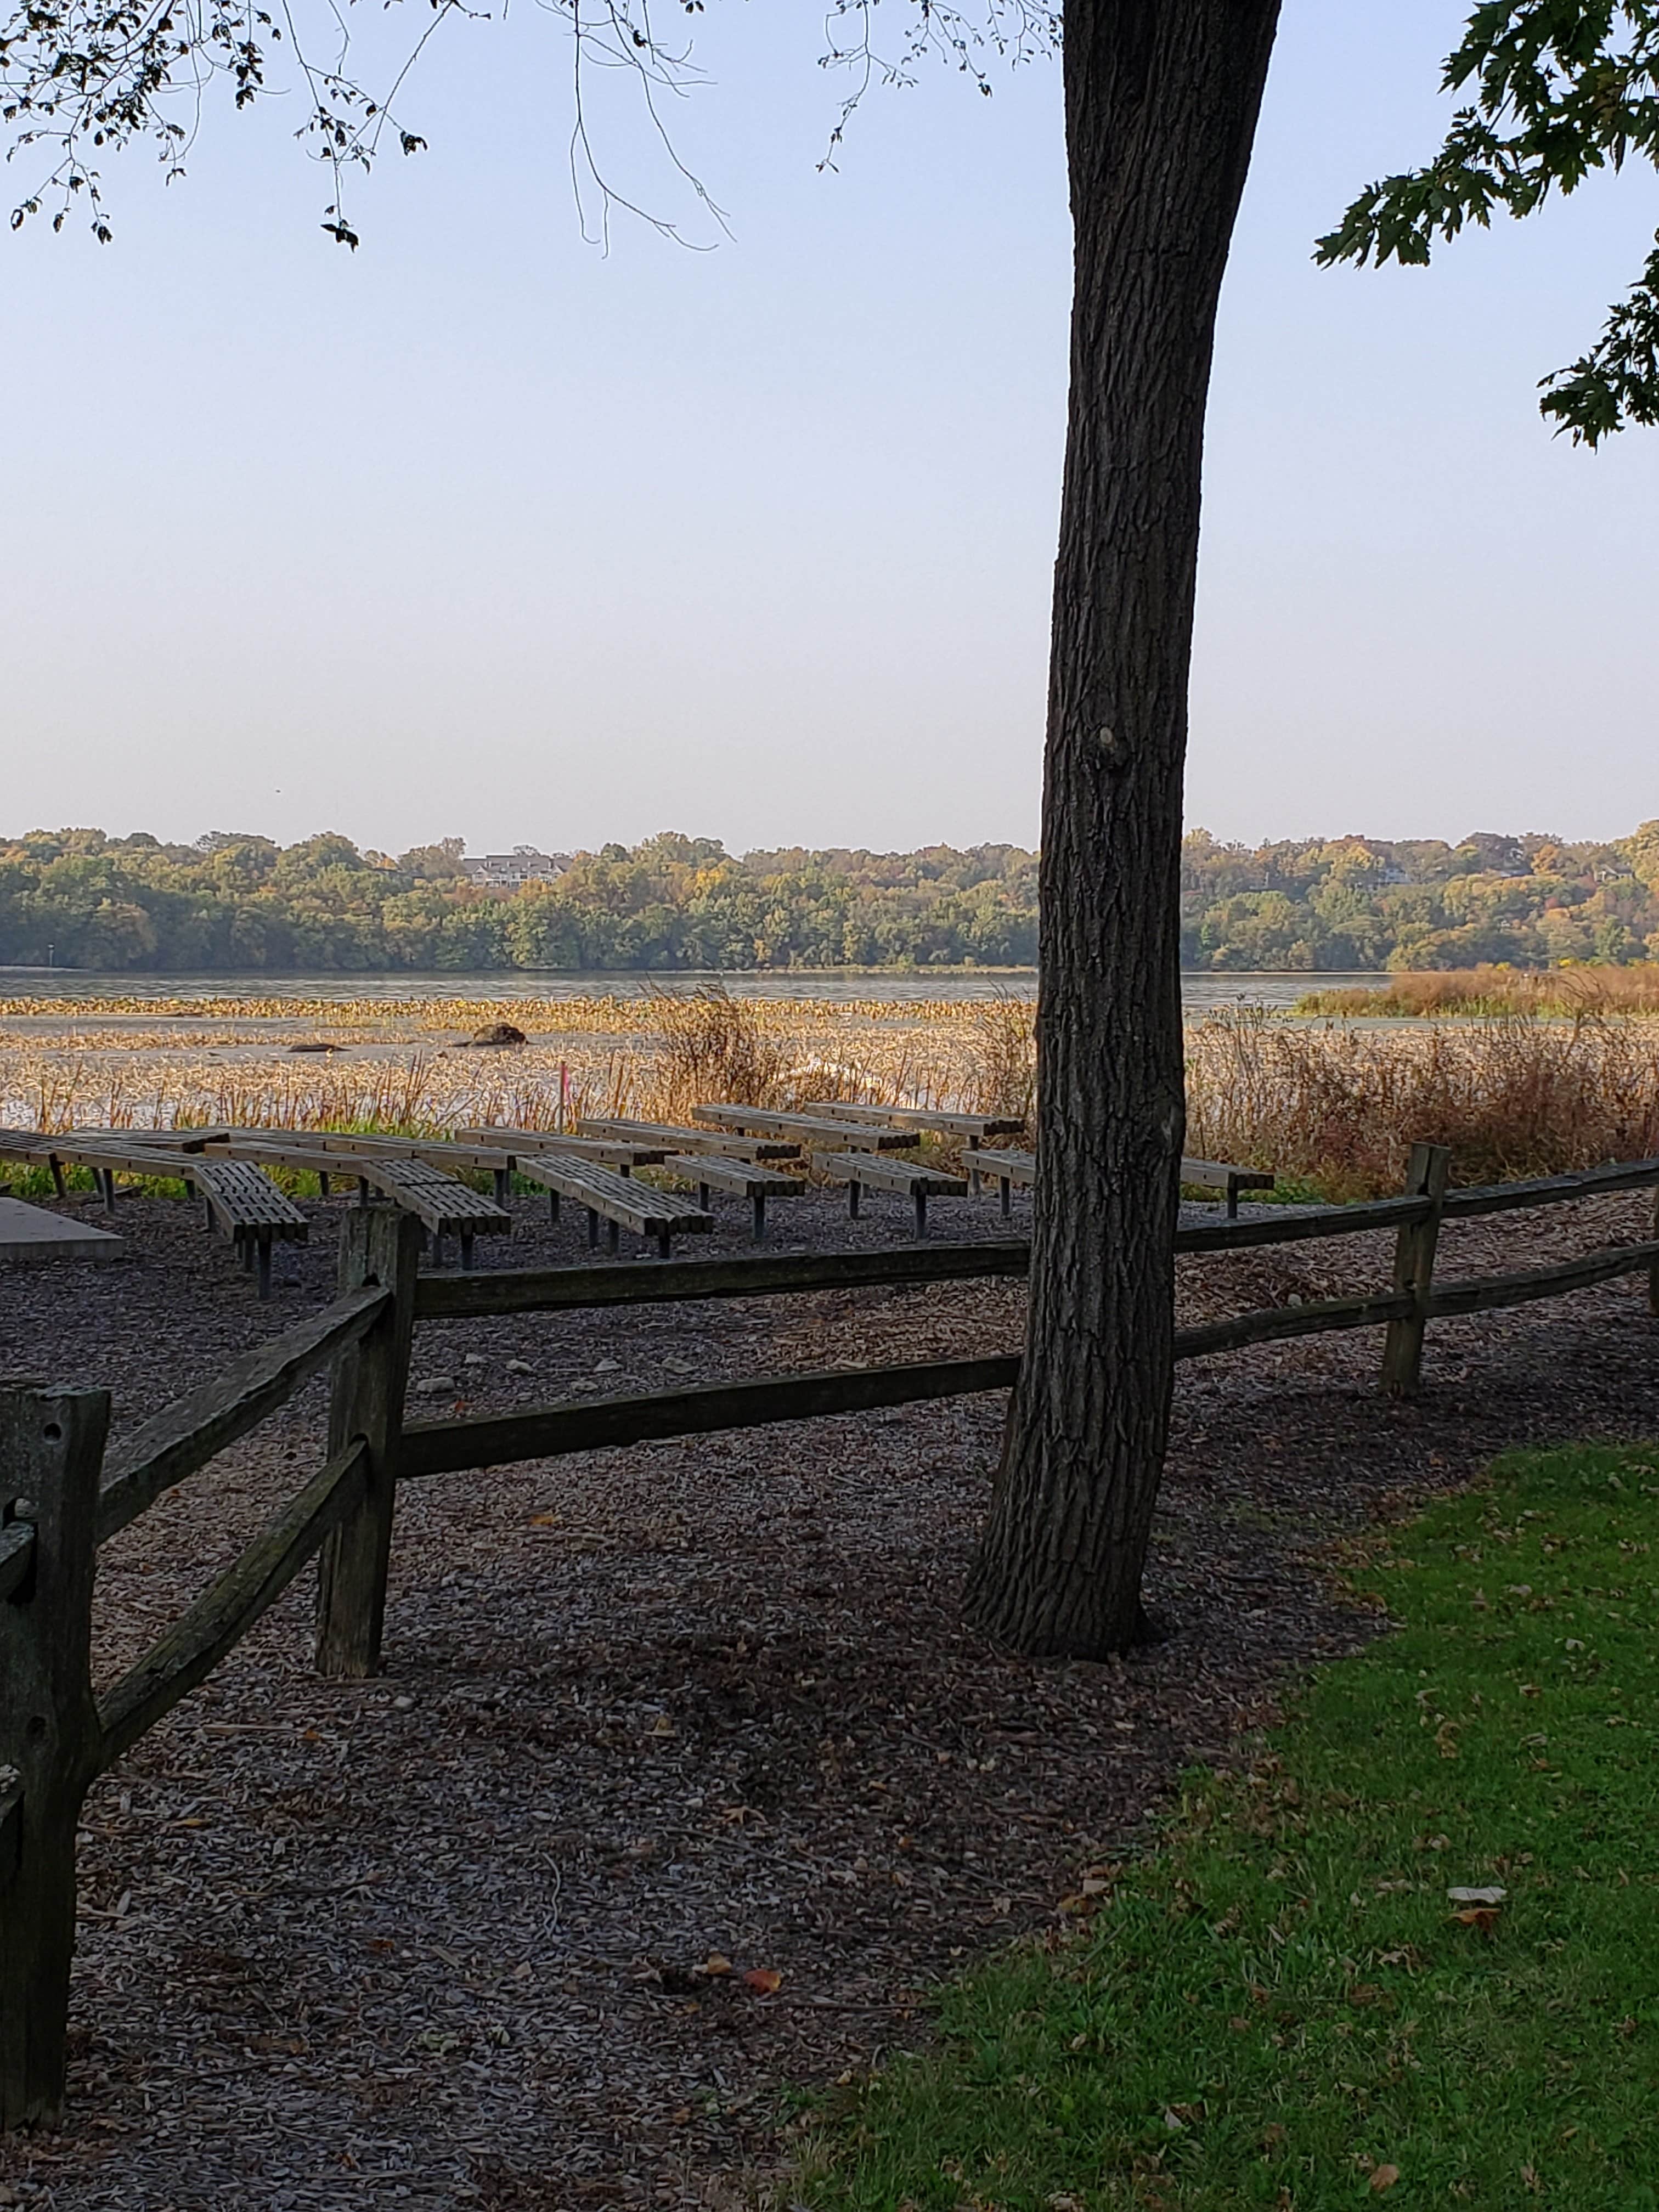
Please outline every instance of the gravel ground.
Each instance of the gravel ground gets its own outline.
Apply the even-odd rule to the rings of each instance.
[[[1087,1866],[1128,1845],[1188,1760],[1224,1756],[1285,1675],[1370,1633],[1320,1568],[1322,1546],[1409,1494],[1462,1481],[1507,1444],[1659,1431],[1659,1328],[1632,1282],[1433,1330],[1426,1394],[1409,1407],[1377,1399],[1376,1331],[1267,1346],[1184,1367],[1147,1594],[1175,1632],[1159,1646],[1111,1665],[1032,1665],[998,1655],[961,1629],[957,1597],[994,1462],[1003,1401],[992,1397],[640,1448],[411,1485],[400,1498],[384,1676],[368,1685],[319,1684],[311,1674],[306,1577],[210,1680],[98,1784],[86,1804],[71,2109],[64,2131],[0,2146],[0,2203],[165,2212],[410,2205],[501,2212],[745,2203],[777,2167],[781,2089],[836,2084],[926,2034],[925,1986],[989,1945],[1054,1925]],[[414,1364],[429,1405],[476,1407],[845,1362],[1012,1347],[1024,1310],[1018,1285],[970,1285],[424,1327]],[[124,1198],[122,1263],[0,1273],[7,1366],[112,1389],[117,1433],[331,1296],[340,1206],[311,1206],[313,1243],[283,1255],[268,1306],[183,1204]],[[106,1547],[100,1562],[96,1662],[100,1681],[120,1671],[318,1461],[325,1397],[321,1382]],[[1375,1237],[1182,1262],[1183,1319],[1379,1285],[1389,1242]],[[1447,1273],[1533,1265],[1644,1231],[1644,1202],[1620,1198],[1447,1228]],[[886,1243],[908,1234],[908,1206],[876,1199],[854,1228],[834,1196],[808,1196],[783,1213],[778,1249]],[[528,1201],[516,1208],[516,1263],[586,1256]],[[993,1209],[939,1206],[940,1236],[985,1235]],[[712,1250],[747,1249],[735,1202]]]

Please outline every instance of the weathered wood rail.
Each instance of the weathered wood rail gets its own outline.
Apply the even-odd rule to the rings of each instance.
[[[672,1437],[838,1414],[1008,1388],[1018,1376],[1018,1354],[828,1370],[404,1425],[412,1331],[420,1322],[678,1301],[757,1297],[1017,1277],[1029,1267],[1029,1245],[1013,1239],[868,1251],[512,1270],[463,1277],[418,1275],[419,1222],[406,1212],[354,1209],[343,1230],[337,1301],[166,1408],[106,1460],[108,1394],[0,1382],[0,2127],[49,2120],[61,2109],[76,1893],[75,1837],[82,1800],[92,1782],[208,1675],[314,1557],[319,1562],[315,1660],[322,1674],[364,1678],[378,1667],[398,1482]],[[1177,1332],[1182,1360],[1285,1338],[1374,1326],[1385,1328],[1382,1386],[1399,1396],[1419,1389],[1426,1329],[1435,1320],[1511,1307],[1643,1272],[1659,1314],[1659,1204],[1651,1237],[1547,1267],[1480,1279],[1434,1279],[1443,1222],[1659,1185],[1659,1158],[1488,1188],[1448,1190],[1443,1149],[1419,1146],[1401,1197],[1181,1229],[1178,1252],[1208,1253],[1393,1230],[1392,1284],[1371,1294],[1267,1309]],[[137,1665],[101,1694],[91,1684],[91,1614],[97,1550],[328,1368],[332,1378],[325,1461]]]

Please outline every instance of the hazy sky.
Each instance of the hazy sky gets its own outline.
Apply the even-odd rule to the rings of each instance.
[[[74,822],[185,838],[213,827],[294,837],[327,826],[387,848],[456,833],[475,851],[528,842],[563,848],[675,827],[732,845],[1034,842],[1063,407],[1069,247],[1055,64],[1000,80],[989,101],[945,70],[866,102],[835,175],[816,168],[841,88],[819,69],[820,12],[712,1],[696,33],[711,82],[673,116],[677,143],[730,216],[732,239],[691,253],[624,220],[605,257],[581,241],[567,170],[568,44],[544,11],[447,28],[403,104],[431,149],[356,189],[357,254],[322,236],[325,181],[294,147],[295,100],[209,118],[185,181],[165,189],[144,155],[108,164],[117,242],[35,226],[0,240],[0,353],[8,403],[0,586],[6,657],[3,829]],[[1644,171],[1443,252],[1429,272],[1316,272],[1310,242],[1373,175],[1431,152],[1443,112],[1437,71],[1465,15],[1462,0],[1289,0],[1224,305],[1212,414],[1188,817],[1221,836],[1460,835],[1474,827],[1610,836],[1659,813],[1659,432],[1630,432],[1593,456],[1552,439],[1535,410],[1534,381],[1588,345],[1659,223],[1659,187]],[[708,235],[621,105],[597,116],[617,180]]]

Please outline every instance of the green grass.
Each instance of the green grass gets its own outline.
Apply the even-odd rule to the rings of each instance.
[[[1441,1503],[1352,1563],[1353,1585],[1383,1602],[1399,1630],[1318,1674],[1246,1771],[1192,1777],[1156,1853],[1095,1878],[1065,1936],[995,1959],[942,1993],[937,2051],[893,2066],[816,2137],[799,2190],[811,2204],[867,2212],[1096,2212],[1136,2206],[1183,2212],[1368,2205],[1638,2210],[1659,2206],[1659,1614],[1652,1545],[1659,1531],[1659,1449],[1588,1448],[1501,1462],[1492,1488]],[[1497,1885],[1509,1894],[1487,1926],[1459,1921],[1448,1887]]]

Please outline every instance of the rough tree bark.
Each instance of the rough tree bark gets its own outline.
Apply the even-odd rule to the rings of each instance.
[[[1091,1657],[1122,1650],[1146,1631],[1139,1590],[1165,1446],[1173,1373],[1173,1243],[1185,1116],[1179,981],[1179,865],[1188,686],[1198,549],[1203,428],[1218,295],[1249,162],[1279,0],[1071,0],[1066,9],[1064,69],[1074,256],[1069,423],[1053,617],[1041,884],[1039,1152],[1027,1348],[988,1522],[969,1581],[968,1611],[976,1624],[1021,1652]]]

